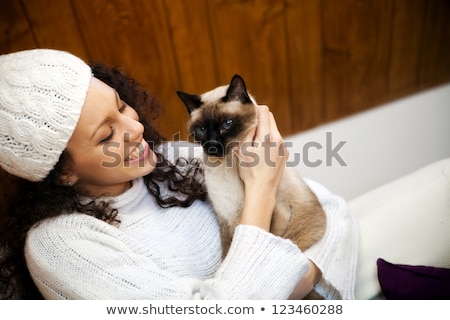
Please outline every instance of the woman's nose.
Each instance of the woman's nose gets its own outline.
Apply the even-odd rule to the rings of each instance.
[[[143,125],[140,122],[130,118],[129,118],[125,121],[127,125],[124,125],[124,141],[127,142],[133,141],[140,137],[143,133],[144,129]]]

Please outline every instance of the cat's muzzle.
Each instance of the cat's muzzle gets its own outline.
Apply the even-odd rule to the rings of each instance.
[[[216,141],[208,141],[203,144],[203,148],[205,153],[211,156],[218,157],[223,157],[225,154],[225,149],[223,145],[220,142]]]

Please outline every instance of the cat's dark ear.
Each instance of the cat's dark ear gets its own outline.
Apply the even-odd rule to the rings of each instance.
[[[184,93],[186,92],[177,91],[177,93],[180,98],[183,102],[188,110],[189,114],[194,110],[198,108],[202,105],[201,97],[199,95],[195,95]]]
[[[245,104],[250,103],[252,103],[252,100],[251,100],[247,91],[246,86],[244,80],[237,74],[233,76],[233,77],[227,90],[226,96],[222,99],[225,101],[238,101]]]

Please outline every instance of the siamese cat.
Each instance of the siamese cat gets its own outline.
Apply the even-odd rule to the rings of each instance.
[[[244,187],[238,172],[239,160],[236,153],[247,133],[255,128],[257,124],[256,102],[247,91],[244,81],[239,75],[235,75],[229,85],[219,87],[201,95],[192,95],[177,90],[178,95],[185,105],[190,115],[188,123],[188,130],[195,140],[203,146],[205,182],[207,193],[217,215],[220,226],[223,256],[227,254],[236,227],[239,223],[244,201]],[[275,206],[271,223],[271,233],[292,240],[303,251],[315,243],[323,236],[326,226],[326,216],[315,195],[292,167],[286,167],[278,187]],[[317,294],[310,297],[316,299],[322,297]]]

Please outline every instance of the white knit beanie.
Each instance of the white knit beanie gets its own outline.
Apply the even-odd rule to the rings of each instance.
[[[31,181],[42,181],[54,167],[72,135],[78,121],[85,100],[92,75],[90,67],[79,58],[67,52],[45,49],[35,49],[0,55],[0,167],[12,174]]]

